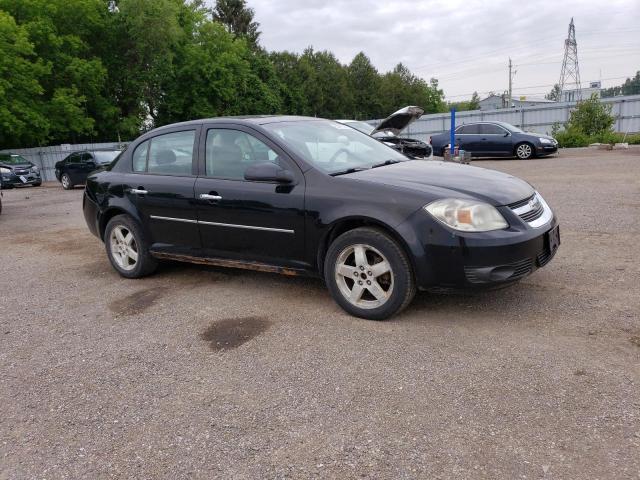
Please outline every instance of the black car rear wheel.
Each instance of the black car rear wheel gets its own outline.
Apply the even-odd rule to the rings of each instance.
[[[63,188],[67,190],[73,189],[74,185],[72,183],[70,178],[68,174],[64,173],[63,173],[60,180]]]
[[[152,257],[148,250],[148,244],[138,223],[128,215],[117,215],[108,222],[105,230],[104,241],[108,257],[115,270],[122,276],[128,278],[139,278],[153,273],[157,267],[157,260]]]
[[[396,314],[406,307],[414,297],[416,289],[411,266],[405,253],[398,243],[381,230],[367,227],[354,229],[339,236],[330,246],[325,259],[324,270],[325,281],[335,301],[346,311],[352,315],[371,320],[384,320]]]
[[[517,145],[516,144],[515,153],[518,159],[525,160],[532,158],[534,154],[534,150],[532,145],[528,143],[521,143]]]

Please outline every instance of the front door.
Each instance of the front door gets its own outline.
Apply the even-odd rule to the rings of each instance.
[[[189,129],[166,132],[153,137],[138,145],[132,156],[134,174],[126,176],[129,184],[125,186],[125,193],[136,206],[142,217],[143,224],[148,226],[148,232],[153,249],[186,254],[200,247],[200,240],[197,222],[197,206],[194,199],[194,187],[196,179],[196,147],[198,139],[199,129]]]
[[[503,156],[512,154],[512,143],[510,134],[507,130],[498,125],[490,124],[481,124],[481,130],[484,146],[484,151],[489,155]]]
[[[208,256],[266,263],[277,265],[304,267],[304,177],[298,167],[281,149],[260,133],[244,126],[218,124],[203,127],[200,154],[200,173],[195,188],[195,196],[198,203],[198,219],[202,244]],[[244,172],[251,164],[273,162],[294,173],[295,181],[289,184],[248,181],[244,180]]]

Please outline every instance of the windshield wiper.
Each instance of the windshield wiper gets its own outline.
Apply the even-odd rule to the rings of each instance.
[[[370,168],[376,168],[384,166],[402,162],[404,160],[386,160],[386,161],[372,165]]]
[[[352,167],[347,169],[335,172],[333,172],[328,175],[332,176],[336,176],[353,173],[360,171],[367,170],[367,168],[357,167]]]

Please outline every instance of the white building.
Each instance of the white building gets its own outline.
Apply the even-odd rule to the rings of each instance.
[[[562,95],[561,102],[573,102],[577,101],[579,97],[577,92],[580,92],[582,100],[588,100],[594,92],[600,98],[601,86],[601,81],[593,81],[595,82],[590,82],[589,87],[584,87],[579,90],[577,89],[563,90]]]
[[[479,102],[479,109],[483,111],[507,108],[508,104],[508,97],[505,95],[498,95],[492,94]],[[511,108],[515,108],[531,106],[536,106],[542,104],[554,103],[553,101],[544,99],[534,98],[530,98],[526,96],[520,96],[516,97],[513,97],[511,103]]]

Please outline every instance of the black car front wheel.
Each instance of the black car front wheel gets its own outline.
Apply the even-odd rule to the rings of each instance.
[[[104,241],[108,257],[115,270],[122,276],[128,278],[139,278],[153,273],[157,267],[157,260],[152,257],[148,250],[148,244],[145,239],[141,228],[136,221],[128,215],[117,215],[108,222],[105,230]]]
[[[63,173],[60,180],[63,188],[67,190],[73,189],[74,186],[68,174],[64,173]]]
[[[519,143],[515,149],[515,153],[518,159],[523,160],[531,159],[534,155],[534,149],[532,145],[528,143]]]
[[[351,230],[339,236],[330,246],[325,259],[324,270],[325,281],[335,301],[346,311],[355,316],[372,320],[384,320],[398,313],[410,303],[416,291],[411,265],[401,246],[382,230],[366,227]]]

